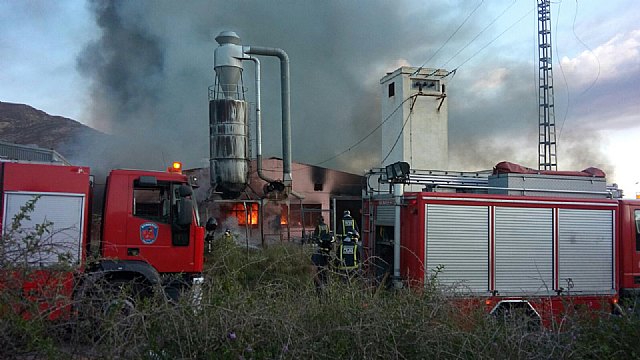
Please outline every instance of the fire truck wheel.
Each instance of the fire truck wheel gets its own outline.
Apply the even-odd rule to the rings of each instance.
[[[129,327],[135,316],[139,303],[150,294],[149,288],[142,282],[124,278],[120,279],[116,278],[108,278],[104,276],[97,276],[92,278],[86,279],[77,295],[78,313],[78,317],[80,324],[86,327],[90,331],[97,331],[107,326],[116,326],[123,329]]]
[[[111,280],[106,283],[106,288],[104,291],[104,298],[101,306],[102,314],[108,317],[115,316],[123,317],[130,316],[135,310],[135,302],[136,292],[134,289],[134,285],[124,280],[119,279],[115,280]]]
[[[135,278],[133,279],[110,279],[105,282],[103,291],[102,314],[107,317],[114,316],[121,318],[125,318],[134,314],[136,310],[136,306],[142,301],[150,296],[150,292],[148,286],[139,279]]]

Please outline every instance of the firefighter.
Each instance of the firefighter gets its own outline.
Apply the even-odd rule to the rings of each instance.
[[[355,234],[350,230],[343,239],[341,244],[337,249],[336,268],[346,281],[347,280],[357,273],[360,263],[359,247],[355,240]]]
[[[233,242],[233,236],[230,230],[231,229],[226,229],[222,237],[224,242],[227,243]]]
[[[212,253],[213,251],[213,245],[215,237],[215,230],[217,229],[218,225],[216,218],[210,217],[206,223],[205,229],[206,231],[205,241],[207,254],[208,253]]]
[[[323,216],[320,216],[318,220],[318,224],[316,226],[314,230],[313,236],[315,241],[318,242],[324,237],[328,236],[329,234],[329,229],[328,225],[324,222],[324,220]]]
[[[358,239],[359,235],[357,228],[357,224],[353,218],[352,218],[349,210],[344,210],[343,216],[339,230],[342,238],[346,237],[346,236],[350,231],[352,234],[352,240]]]
[[[322,236],[318,242],[318,246],[311,258],[313,266],[314,282],[318,295],[322,294],[328,282],[330,258],[334,240],[333,234],[328,232]]]

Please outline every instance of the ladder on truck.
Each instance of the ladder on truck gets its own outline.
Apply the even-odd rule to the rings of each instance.
[[[421,191],[435,191],[439,188],[463,189],[484,188],[488,188],[488,178],[492,174],[493,170],[486,170],[471,172],[457,171],[427,170],[411,169],[409,175],[401,182],[406,185],[417,186],[421,186]],[[376,194],[391,193],[392,188],[384,168],[370,170],[365,176],[367,186],[366,193],[367,197],[371,197]],[[370,184],[375,181],[377,183],[375,187]]]
[[[581,193],[592,193],[605,198],[623,198],[623,191],[616,184],[606,184],[600,192],[574,190],[569,186],[563,189],[556,189],[520,187],[512,188],[492,185],[488,178],[493,174],[493,170],[485,170],[473,172],[411,169],[409,174],[399,182],[414,188],[410,191],[445,192],[472,193],[489,193],[493,190],[509,190],[518,192],[553,193],[546,196],[563,196]],[[365,194],[366,198],[371,199],[383,194],[392,194],[392,181],[388,178],[384,169],[371,169],[365,176],[365,183],[367,187]],[[523,178],[532,174],[522,174]],[[375,187],[370,184],[377,183]],[[575,181],[586,179],[580,178]]]
[[[406,185],[414,186],[422,191],[484,192],[482,190],[488,188],[488,177],[492,174],[493,170],[486,170],[473,172],[411,169],[409,175],[401,182]],[[375,213],[373,199],[387,198],[393,202],[391,181],[387,177],[385,169],[379,168],[370,170],[365,176],[366,189],[364,193],[362,206],[363,212],[363,216],[367,219],[367,223],[362,230],[371,239],[375,230]],[[367,251],[372,251],[372,249],[367,249]]]

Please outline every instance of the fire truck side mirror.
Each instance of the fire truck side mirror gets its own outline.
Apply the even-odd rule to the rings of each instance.
[[[193,192],[192,193],[192,189],[189,186],[185,185],[181,185],[178,190],[178,193],[181,198],[184,198],[188,196],[191,196]]]
[[[193,206],[192,199],[188,196],[192,196],[192,192],[191,188],[183,184],[178,190],[179,196],[177,207],[177,221],[178,225],[182,226],[186,226],[191,224],[193,220]]]
[[[179,200],[177,208],[177,224],[181,226],[187,226],[191,224],[193,220],[193,207],[192,200],[188,198],[183,198]]]

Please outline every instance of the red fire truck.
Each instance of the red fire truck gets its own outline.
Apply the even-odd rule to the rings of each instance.
[[[516,308],[547,324],[565,311],[578,307],[609,311],[620,311],[619,298],[638,296],[640,289],[640,200],[620,200],[620,191],[614,186],[607,186],[602,172],[592,168],[579,172],[538,171],[507,163],[499,163],[493,171],[473,173],[410,170],[406,165],[373,170],[367,176],[367,194],[363,203],[363,241],[372,269],[393,274],[396,284],[425,285],[431,281],[451,288],[463,298],[481,300],[491,314]]]
[[[3,277],[0,286],[7,289],[11,280],[20,279],[26,298],[42,302],[41,310],[51,311],[51,317],[59,317],[60,309],[52,309],[53,303],[39,300],[55,289],[57,294],[70,298],[89,288],[90,282],[99,282],[103,285],[134,283],[144,286],[145,290],[163,288],[168,297],[175,299],[182,289],[202,282],[204,243],[204,229],[200,226],[195,201],[191,200],[192,189],[187,176],[174,172],[131,170],[114,170],[107,176],[100,234],[91,234],[93,178],[88,167],[32,163],[0,162],[2,255]],[[17,269],[30,269],[27,276],[11,276]]]

